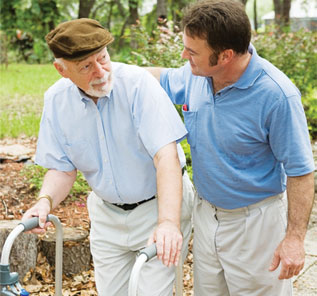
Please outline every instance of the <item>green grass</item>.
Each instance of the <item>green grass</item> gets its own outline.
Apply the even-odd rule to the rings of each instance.
[[[39,125],[43,103],[43,97],[45,92],[60,76],[55,69],[53,65],[38,65],[16,64],[10,64],[7,69],[3,66],[0,67],[0,139],[4,138],[4,137],[15,138],[21,135],[32,136],[36,136],[38,133]]]

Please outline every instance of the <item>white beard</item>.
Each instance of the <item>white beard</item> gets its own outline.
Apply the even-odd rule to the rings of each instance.
[[[97,98],[103,97],[109,94],[112,89],[113,85],[112,73],[110,72],[106,72],[103,78],[94,80],[89,83],[89,89],[86,91],[85,92],[89,95],[93,97],[99,97]],[[94,87],[95,84],[99,84],[104,82],[106,82],[107,83],[98,90],[97,91]]]

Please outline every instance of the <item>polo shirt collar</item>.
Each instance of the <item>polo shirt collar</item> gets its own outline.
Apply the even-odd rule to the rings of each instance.
[[[263,70],[259,61],[260,58],[257,53],[255,47],[251,44],[250,43],[248,50],[251,54],[252,55],[249,63],[245,71],[236,83],[233,84],[232,87],[243,89],[246,89],[252,86],[261,74]]]

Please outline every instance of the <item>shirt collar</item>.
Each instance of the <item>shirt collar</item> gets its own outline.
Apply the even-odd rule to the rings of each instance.
[[[78,90],[81,98],[81,101],[84,103],[85,107],[87,103],[92,100],[90,97],[88,97],[86,93],[79,88],[77,87]],[[100,99],[110,99],[111,97],[112,91],[113,93],[113,88],[112,88],[107,95],[104,96],[99,98]]]
[[[261,74],[263,70],[259,61],[260,58],[257,53],[255,47],[251,44],[250,43],[248,50],[250,54],[251,52],[251,58],[249,63],[246,69],[242,75],[237,82],[232,85],[232,87],[234,87],[242,89],[246,89],[252,86]]]

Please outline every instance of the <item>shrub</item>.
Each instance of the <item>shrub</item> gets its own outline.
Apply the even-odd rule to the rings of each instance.
[[[182,39],[182,32],[180,32],[178,27],[174,26],[172,21],[166,22],[166,26],[159,26],[149,34],[143,26],[139,23],[131,27],[130,35],[123,36],[128,39],[133,35],[133,40],[136,40],[137,44],[136,49],[132,51],[130,55],[125,58],[124,62],[141,66],[150,66],[173,67],[178,67],[184,64],[185,62],[181,57],[181,53],[183,48]]]
[[[31,187],[37,193],[38,193],[42,185],[44,176],[47,171],[47,169],[37,165],[27,165],[29,166],[25,166],[21,172],[21,174],[27,178],[30,189]],[[84,177],[80,171],[78,171],[76,180],[69,194],[71,198],[71,200],[76,200],[81,198],[86,197],[91,190],[87,182]]]
[[[314,89],[310,87],[307,92],[307,94],[302,97],[302,100],[305,112],[307,118],[308,126],[311,138],[313,139],[317,139],[317,88],[314,88]]]
[[[302,31],[287,33],[282,33],[278,35],[271,32],[267,32],[254,35],[252,41],[254,44],[259,55],[268,60],[286,74],[295,84],[304,95],[312,86],[316,87],[317,83],[317,73],[316,69],[317,65],[317,50],[316,46],[317,36],[317,32],[313,32],[301,30]]]

